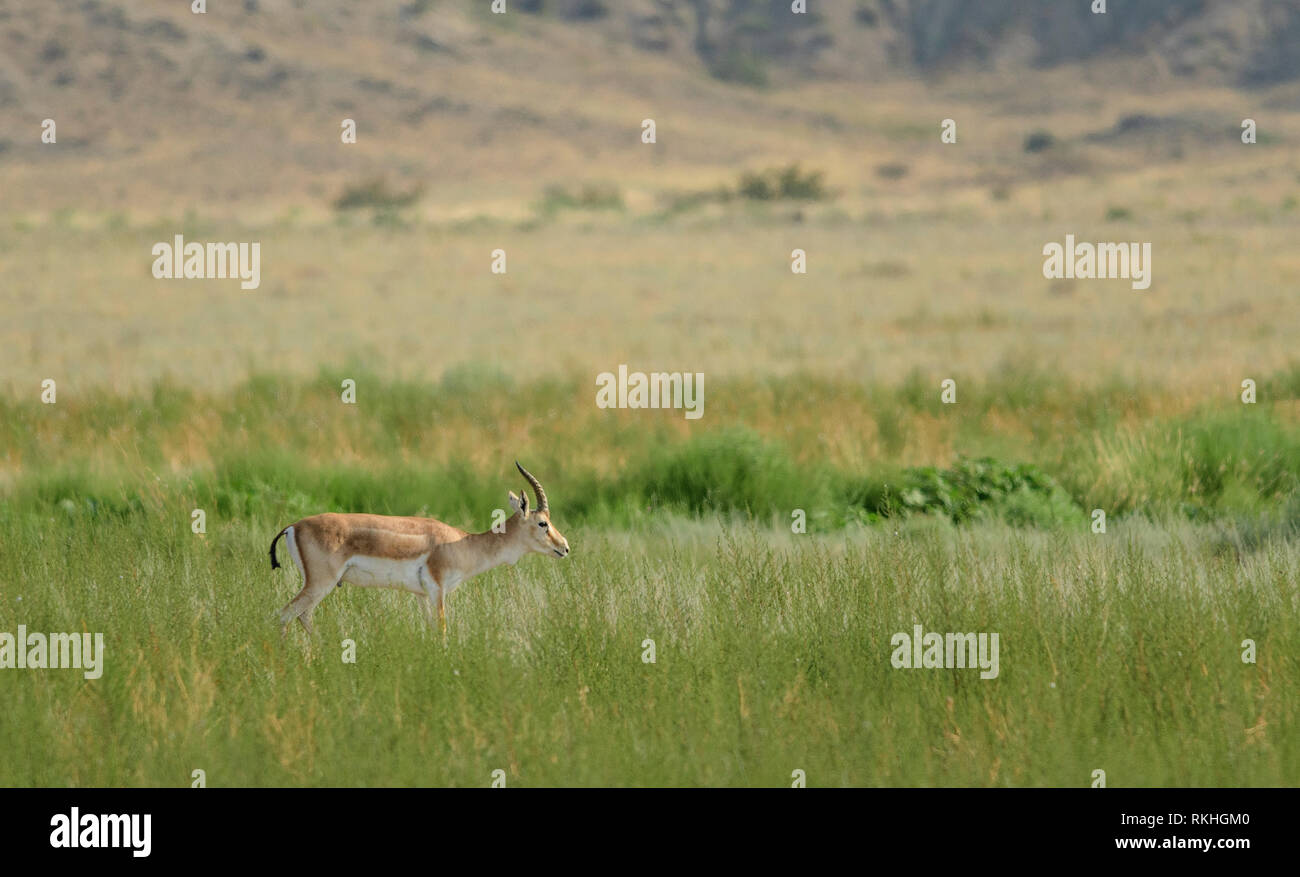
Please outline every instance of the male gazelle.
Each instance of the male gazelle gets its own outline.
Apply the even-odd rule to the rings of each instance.
[[[290,555],[304,581],[301,591],[278,613],[283,631],[295,617],[310,634],[312,613],[324,597],[341,584],[402,589],[418,594],[425,617],[432,626],[434,605],[442,631],[446,632],[445,597],[465,580],[505,563],[514,564],[529,551],[566,557],[571,549],[565,537],[551,524],[546,494],[538,480],[516,462],[517,468],[536,493],[537,509],[530,509],[527,494],[508,492],[509,503],[515,512],[498,532],[469,533],[430,518],[328,513],[304,518],[279,531],[269,547],[272,570],[280,567],[274,546],[282,536],[287,537]]]

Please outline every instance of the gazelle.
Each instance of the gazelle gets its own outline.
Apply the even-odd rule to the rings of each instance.
[[[434,606],[442,632],[446,634],[445,601],[448,594],[467,579],[500,565],[513,564],[530,551],[565,558],[571,550],[565,537],[551,524],[546,494],[537,479],[516,462],[517,468],[536,494],[537,508],[530,511],[527,493],[507,495],[515,514],[505,520],[503,529],[471,534],[432,518],[328,513],[304,518],[282,529],[269,546],[272,570],[280,567],[274,546],[281,537],[286,537],[292,559],[303,579],[302,589],[279,613],[282,633],[295,616],[310,635],[313,611],[325,596],[341,584],[402,589],[420,595],[423,613],[432,626]]]

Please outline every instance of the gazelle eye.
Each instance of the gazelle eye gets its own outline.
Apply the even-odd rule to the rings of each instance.
[[[546,529],[548,527],[548,523],[545,521],[541,521],[540,520],[539,525],[542,529]]]

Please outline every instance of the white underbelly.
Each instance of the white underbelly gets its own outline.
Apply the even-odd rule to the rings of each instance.
[[[350,559],[342,575],[342,582],[356,586],[403,589],[417,593],[424,593],[428,575],[421,576],[421,572],[428,558],[427,554],[416,558],[399,560],[358,555]]]

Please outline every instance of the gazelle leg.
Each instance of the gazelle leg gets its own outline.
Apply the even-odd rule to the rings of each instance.
[[[434,610],[432,599],[426,594],[421,594],[419,597],[421,610],[424,617],[430,628],[435,627]]]
[[[282,627],[282,638],[289,622],[297,618],[308,633],[312,633],[312,614],[315,608],[341,581],[345,569],[334,569],[326,570],[320,569],[319,564],[310,570],[304,569],[304,584],[302,590],[280,611],[280,620]]]
[[[309,597],[310,585],[304,584],[299,593],[280,610],[279,615],[282,636],[284,635],[288,625],[295,617],[299,617]]]
[[[424,590],[424,601],[426,618],[432,627],[432,617],[427,605],[431,602],[436,605],[437,614],[444,640],[446,635],[446,627],[443,594],[443,588],[433,577],[428,570],[422,567],[419,572],[419,581]]]
[[[305,631],[309,636],[313,633],[312,616],[314,610],[324,596],[324,594],[317,595],[313,594],[313,599],[297,617],[297,619]]]
[[[290,557],[301,576],[302,586],[298,594],[285,605],[279,612],[279,617],[281,628],[281,638],[285,636],[289,622],[296,617],[301,618],[301,613],[309,598],[313,578],[309,574],[298,545],[294,528],[290,527],[287,534],[287,541]],[[303,625],[310,633],[310,614]]]
[[[308,599],[298,616],[298,620],[308,634],[312,634],[312,615],[316,606],[341,583],[343,571],[326,587],[314,587],[308,591]]]

